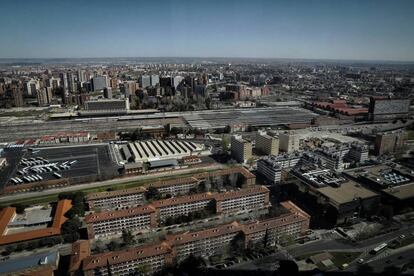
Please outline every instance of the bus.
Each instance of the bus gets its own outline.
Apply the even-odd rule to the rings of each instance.
[[[374,255],[379,253],[386,249],[388,245],[387,243],[383,243],[379,245],[370,251],[370,254]]]
[[[58,178],[62,178],[62,175],[56,172],[53,174],[53,175]]]

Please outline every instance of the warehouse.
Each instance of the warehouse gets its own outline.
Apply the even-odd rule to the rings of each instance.
[[[170,140],[146,140],[148,141],[142,141],[132,142],[117,147],[122,157],[125,161],[148,162],[159,160],[170,159],[180,159],[184,157],[195,155],[208,155],[209,151],[205,151],[204,145],[197,144],[190,141]]]

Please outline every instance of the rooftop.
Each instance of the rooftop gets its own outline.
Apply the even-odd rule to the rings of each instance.
[[[170,246],[166,243],[160,243],[162,244],[149,245],[137,247],[119,251],[103,253],[85,258],[83,262],[83,270],[87,271],[92,270],[96,268],[108,265],[112,265],[129,261],[141,259],[158,255],[163,255],[171,252]]]

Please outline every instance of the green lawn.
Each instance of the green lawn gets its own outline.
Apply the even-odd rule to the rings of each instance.
[[[76,190],[81,191],[85,193],[85,194],[101,192],[107,191],[109,189],[116,190],[120,190],[125,189],[142,186],[156,181],[170,179],[168,180],[186,177],[190,176],[197,173],[208,171],[209,170],[201,169],[196,171],[171,176],[155,177],[153,179],[149,179],[134,181],[130,181],[118,184],[110,184],[99,187],[91,188],[87,188]],[[0,204],[0,206],[7,206],[13,203],[21,203],[31,205],[36,205],[56,201],[60,192],[55,192],[57,193],[45,196],[40,196],[17,200],[11,200]]]

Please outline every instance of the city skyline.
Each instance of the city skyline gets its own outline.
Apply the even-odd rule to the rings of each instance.
[[[23,1],[16,3],[7,0],[2,6],[9,12],[0,19],[0,34],[4,39],[4,43],[0,47],[0,58],[59,58],[136,57],[183,57],[264,58],[337,60],[414,61],[414,32],[412,28],[414,20],[410,15],[414,2],[410,1],[348,1],[344,3],[337,1],[301,1],[294,3],[283,1],[263,1],[253,2],[244,1],[207,2],[195,1],[160,1],[155,3],[124,1],[117,3],[106,1],[84,3],[76,1],[57,3],[46,1],[29,2]]]

